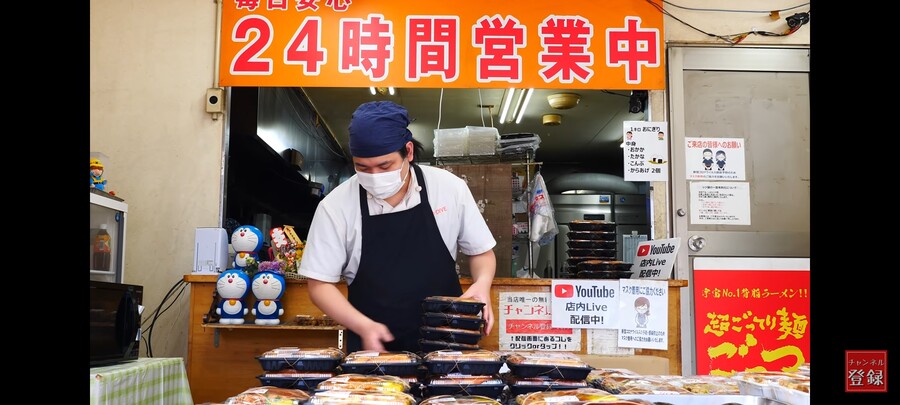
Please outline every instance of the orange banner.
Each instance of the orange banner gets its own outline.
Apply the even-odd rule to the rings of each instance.
[[[551,2],[535,0],[456,1],[436,0],[225,0],[223,4],[220,49],[220,86],[301,87],[340,87],[519,88],[628,89],[657,90],[665,88],[663,17],[660,0],[620,0]]]

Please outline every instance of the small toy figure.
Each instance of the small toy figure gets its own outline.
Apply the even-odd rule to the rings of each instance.
[[[279,273],[277,262],[269,261],[260,262],[260,270],[253,276],[251,289],[256,299],[256,303],[251,311],[252,315],[256,316],[255,324],[260,325],[276,325],[280,323],[279,317],[284,313],[283,307],[280,300],[284,292],[285,280],[282,274]],[[276,269],[270,269],[265,265],[270,264],[276,265]]]
[[[248,265],[248,258],[251,258],[257,262],[259,261],[258,252],[262,247],[264,240],[263,236],[260,230],[254,226],[250,225],[243,225],[234,230],[231,236],[231,243],[234,250],[236,252],[234,265],[237,269],[242,270]]]
[[[103,165],[99,159],[92,158],[90,161],[90,168],[91,188],[95,188],[105,191],[105,187],[108,181],[102,177],[104,169]]]
[[[220,297],[220,301],[215,313],[221,316],[219,323],[224,324],[244,324],[244,317],[249,311],[245,304],[244,299],[250,291],[248,287],[250,280],[246,273],[239,269],[228,269],[220,274],[217,280],[216,289]]]

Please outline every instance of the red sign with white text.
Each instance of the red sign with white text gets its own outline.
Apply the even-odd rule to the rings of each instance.
[[[446,88],[518,88],[632,89],[657,90],[665,88],[664,41],[662,5],[660,0],[623,0],[554,2],[551,7],[543,0],[490,1],[470,0],[449,1],[439,0],[224,0],[222,4],[220,48],[220,86],[299,87],[357,87],[380,86]]]
[[[810,284],[808,259],[697,258],[694,262],[694,287],[697,374],[728,375],[743,371],[796,371],[801,365],[810,361],[810,305],[809,292]]]
[[[887,350],[845,350],[845,392],[887,392]]]

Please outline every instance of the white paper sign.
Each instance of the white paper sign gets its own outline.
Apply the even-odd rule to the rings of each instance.
[[[624,164],[624,181],[668,181],[668,145],[667,122],[625,121],[623,126],[624,138],[623,142]]]
[[[617,328],[617,321],[618,295],[617,290],[619,286],[618,280],[585,280],[553,279],[551,287],[552,327],[557,328]]]
[[[745,142],[743,138],[686,138],[685,156],[686,176],[688,180],[745,180]]]
[[[750,210],[750,196],[749,183],[745,182],[690,182],[690,223],[696,224],[747,225],[751,225]]]
[[[499,350],[510,350],[581,351],[581,331],[568,328],[555,328],[551,326],[550,293],[546,292],[499,292]]]
[[[631,270],[640,279],[668,279],[671,273],[680,244],[680,238],[671,238],[648,241],[643,241],[639,243]]]
[[[620,279],[619,311],[620,315],[618,320],[619,330],[619,347],[625,347],[665,350],[668,350],[668,282],[659,280]]]

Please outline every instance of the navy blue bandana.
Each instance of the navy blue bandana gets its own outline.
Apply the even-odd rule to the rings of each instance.
[[[404,107],[389,101],[374,101],[361,104],[352,115],[349,127],[349,145],[351,155],[355,157],[373,157],[385,155],[400,150],[408,141],[412,140],[412,134],[407,127],[410,122],[407,111]]]

